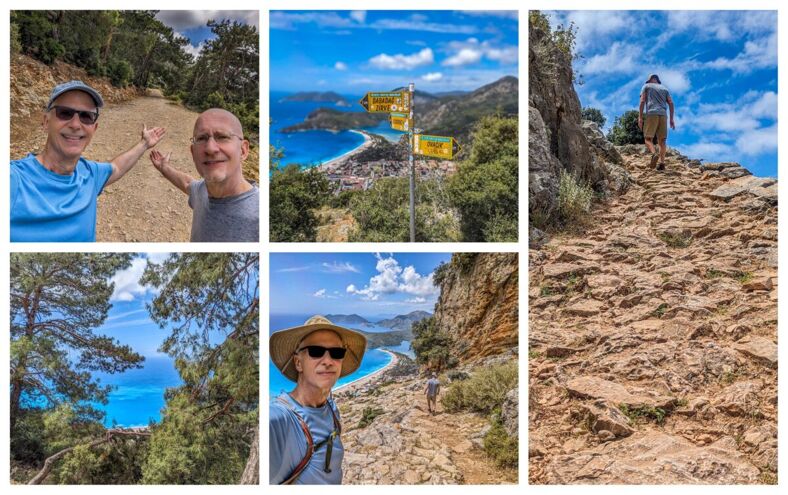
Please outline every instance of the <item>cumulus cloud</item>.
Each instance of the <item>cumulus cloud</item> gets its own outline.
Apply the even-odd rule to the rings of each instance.
[[[614,42],[606,53],[599,54],[589,57],[582,67],[582,73],[587,76],[599,74],[631,73],[636,70],[638,63],[637,59],[641,56],[641,47],[620,42]]]
[[[135,258],[132,262],[130,267],[115,274],[111,280],[114,284],[114,290],[110,301],[131,301],[148,293],[154,293],[154,289],[151,287],[140,285],[139,281],[145,269],[148,261],[144,258]]]
[[[439,72],[434,72],[432,73],[428,73],[422,76],[422,79],[429,82],[432,82],[440,80],[443,76],[443,74]]]
[[[410,69],[434,63],[434,55],[431,48],[424,48],[418,52],[410,55],[400,54],[393,55],[381,54],[371,58],[368,62],[373,66],[382,69],[393,70]]]
[[[478,63],[484,58],[504,64],[512,64],[517,62],[519,54],[518,47],[510,45],[499,46],[488,39],[482,43],[476,37],[471,37],[463,41],[452,41],[447,44],[447,51],[453,54],[441,63],[444,66],[455,67]]]
[[[614,36],[637,28],[637,19],[631,12],[610,10],[611,11],[582,11],[560,12],[549,12],[553,28],[560,24],[567,28],[572,22],[577,29],[577,49],[581,52],[591,46],[606,46]]]
[[[418,273],[412,265],[402,268],[393,256],[387,257],[376,254],[377,261],[376,265],[377,275],[370,278],[369,283],[361,289],[357,288],[353,283],[346,288],[347,293],[361,296],[364,300],[373,301],[379,300],[381,296],[401,293],[419,297],[434,296],[438,291],[433,282],[433,274],[423,275]]]
[[[337,61],[334,66],[335,69],[340,71],[344,71],[348,69],[348,65],[341,61]]]
[[[441,65],[448,66],[459,66],[471,64],[479,62],[482,57],[483,53],[480,49],[466,48],[462,48],[459,52],[445,60]]]
[[[777,149],[777,124],[768,127],[755,129],[743,132],[736,141],[736,148],[746,155],[758,155],[764,153],[775,152]]]

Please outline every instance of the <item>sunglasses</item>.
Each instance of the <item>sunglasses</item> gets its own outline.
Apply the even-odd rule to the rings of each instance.
[[[322,358],[328,350],[330,358],[336,360],[341,360],[345,357],[347,349],[340,347],[333,347],[329,348],[315,345],[308,345],[310,346],[305,346],[296,351],[297,353],[303,350],[307,350],[310,357],[315,359]]]
[[[50,107],[55,111],[55,116],[62,121],[70,121],[76,113],[78,114],[80,122],[85,125],[91,125],[95,124],[99,116],[98,112],[79,110],[68,107],[55,105],[57,106]]]

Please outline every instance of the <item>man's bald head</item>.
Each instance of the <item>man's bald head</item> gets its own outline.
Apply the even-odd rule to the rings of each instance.
[[[218,108],[211,108],[201,113],[196,120],[193,133],[196,135],[200,127],[204,120],[221,120],[229,128],[227,129],[236,134],[240,137],[243,137],[243,131],[241,122],[234,114],[224,109]]]

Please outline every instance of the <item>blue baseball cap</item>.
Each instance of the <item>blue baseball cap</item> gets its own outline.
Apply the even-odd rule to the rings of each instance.
[[[104,103],[102,97],[96,90],[79,80],[72,80],[55,86],[50,95],[49,101],[46,108],[48,110],[50,109],[55,99],[56,99],[61,95],[67,92],[76,90],[84,92],[90,95],[94,101],[97,108],[103,107]]]

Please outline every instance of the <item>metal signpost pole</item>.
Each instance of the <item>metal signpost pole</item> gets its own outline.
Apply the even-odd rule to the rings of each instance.
[[[414,95],[415,87],[414,83],[409,83],[410,102],[409,115],[410,123],[408,131],[409,135],[408,144],[408,157],[410,169],[410,178],[409,182],[410,196],[410,203],[409,207],[410,219],[410,242],[415,242],[415,167],[413,150],[414,144],[414,133],[413,128],[415,127],[414,114]]]

